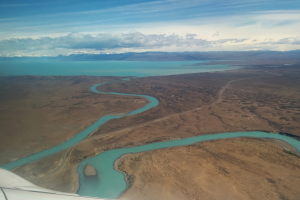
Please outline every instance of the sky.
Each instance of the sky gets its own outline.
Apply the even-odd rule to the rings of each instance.
[[[231,51],[270,50],[283,51],[300,49],[300,0],[0,0],[0,56],[52,56],[76,54],[102,54],[132,52],[159,51],[173,52],[190,51]]]

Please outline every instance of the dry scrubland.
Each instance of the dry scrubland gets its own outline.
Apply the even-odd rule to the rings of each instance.
[[[83,159],[109,149],[121,147],[139,145],[153,142],[204,134],[233,131],[261,130],[275,132],[285,132],[300,136],[300,66],[270,67],[257,66],[246,69],[227,72],[206,73],[135,79],[127,82],[113,83],[102,87],[103,90],[153,95],[162,103],[157,107],[139,115],[111,121],[86,140],[71,149],[16,169],[16,172],[36,183],[54,189],[75,192],[78,185],[76,171],[77,164]],[[299,190],[295,187],[300,184],[299,170],[300,166],[300,157],[285,145],[277,142],[254,139],[232,139],[203,143],[187,147],[180,147],[126,156],[118,166],[127,173],[132,187],[121,197],[137,199],[142,195],[149,199],[174,199],[172,195],[176,194],[181,199],[243,199],[295,199],[300,196]],[[65,120],[58,120],[56,127],[58,132],[65,122],[74,123],[73,130],[77,130],[87,125],[98,117],[113,112],[124,112],[143,105],[145,101],[123,97],[90,94],[86,88],[104,78],[78,77],[72,78],[61,78],[60,81],[80,81],[77,86],[69,83],[64,86],[60,84],[52,90],[36,95],[41,97],[47,95],[53,99],[53,104],[62,105],[61,109],[82,101],[80,109],[71,107],[70,112],[76,111],[77,115],[64,114],[58,111],[55,116]],[[6,142],[15,138],[24,138],[25,133],[15,136],[4,133],[14,129],[13,117],[5,129],[1,126],[0,131],[2,135],[6,135]],[[60,132],[63,137],[48,139],[50,146],[59,140],[63,140],[74,133],[70,130]],[[45,105],[49,118],[40,119],[39,124],[48,123],[52,118],[51,113],[56,111]],[[49,81],[50,78],[32,78],[35,82],[32,90],[36,92],[37,82]],[[31,132],[31,138],[36,138],[43,134],[39,129],[35,132]],[[70,105],[70,98],[72,94],[79,97],[74,103]],[[12,95],[1,101],[10,102],[18,97]],[[71,88],[74,93],[70,94],[66,92],[57,93],[57,88],[68,92]],[[5,79],[7,87],[14,88],[10,83],[10,79]],[[23,156],[17,151],[13,151],[14,157]],[[88,102],[97,102],[90,108]],[[4,95],[10,91],[1,89]],[[41,107],[37,107],[35,111],[40,113]],[[79,91],[84,91],[84,95],[79,95]],[[44,147],[38,146],[35,150]],[[33,98],[29,102],[34,103]],[[83,118],[74,117],[79,115]],[[25,147],[22,145],[18,150]]]
[[[120,113],[132,110],[130,109],[140,107],[146,103],[144,99],[133,97],[122,97],[118,96],[94,94],[89,91],[89,87],[94,84],[112,80],[112,78],[102,78],[86,77],[72,78],[50,77],[10,77],[8,78],[0,78],[0,133],[1,137],[0,154],[0,164],[34,153],[53,146],[64,141],[88,126],[100,117],[109,113]],[[125,108],[123,105],[129,106]]]
[[[193,199],[210,200],[216,199],[225,200],[238,200],[265,199],[276,200],[291,199],[298,200],[300,193],[299,183],[300,165],[300,159],[298,156],[285,152],[280,144],[268,140],[248,139],[228,139],[220,141],[208,142],[201,143],[191,146],[174,148],[130,155],[124,156],[119,163],[119,169],[126,172],[132,185],[128,191],[123,195],[121,199],[140,200],[154,200],[158,199],[181,200],[189,200]]]

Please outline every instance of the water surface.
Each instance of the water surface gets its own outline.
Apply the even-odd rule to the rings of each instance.
[[[151,96],[135,94],[130,94],[111,92],[105,92],[97,90],[97,87],[101,86],[101,85],[109,83],[109,82],[104,83],[96,84],[90,87],[90,91],[99,94],[123,95],[126,96],[133,96],[145,98],[149,102],[144,106],[124,114],[112,115],[106,115],[100,118],[96,121],[78,133],[68,140],[62,143],[45,150],[36,153],[22,158],[8,163],[1,166],[0,167],[6,169],[10,170],[15,168],[32,162],[46,157],[62,151],[67,149],[77,144],[88,137],[89,135],[93,133],[104,124],[112,119],[116,119],[137,114],[144,112],[158,105],[159,101],[155,98]]]
[[[255,131],[253,132],[231,132],[198,136],[162,142],[158,142],[145,145],[127,148],[123,148],[106,151],[93,157],[87,159],[81,162],[78,168],[79,175],[80,179],[80,187],[78,193],[81,195],[105,198],[118,198],[127,188],[127,184],[125,180],[125,176],[122,172],[115,170],[115,161],[125,154],[142,152],[172,147],[183,146],[189,145],[200,142],[232,138],[246,137],[253,138],[260,138],[277,139],[286,142],[295,148],[300,152],[300,141],[284,135],[277,134],[264,132]],[[97,170],[97,176],[91,178],[84,175],[84,167],[88,164],[92,166]]]
[[[79,76],[83,75],[90,76],[135,76],[139,77],[152,76],[169,75],[182,74],[228,70],[232,69],[236,69],[239,67],[227,65],[209,65],[207,61],[57,61],[53,60],[49,61],[23,60],[25,61],[16,60],[2,61],[0,59],[0,76],[20,76],[24,75],[45,76]]]

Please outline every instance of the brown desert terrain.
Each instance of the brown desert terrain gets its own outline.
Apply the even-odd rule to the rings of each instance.
[[[154,142],[205,134],[238,131],[248,131],[259,130],[273,132],[284,132],[300,136],[300,68],[297,64],[293,66],[271,67],[260,66],[229,71],[158,77],[140,78],[125,82],[118,82],[103,86],[102,90],[150,95],[159,99],[161,105],[144,113],[108,122],[90,137],[73,148],[33,163],[20,167],[14,171],[39,185],[61,191],[76,192],[78,185],[78,181],[76,169],[78,164],[87,157],[95,155],[109,149],[133,146]],[[258,199],[295,199],[300,196],[299,190],[294,187],[300,184],[299,171],[299,156],[285,145],[279,142],[254,139],[233,139],[202,143],[187,147],[181,147],[127,156],[122,159],[120,168],[133,178],[130,189],[123,194],[122,198],[139,198],[141,194],[150,199],[155,195],[155,199],[173,199],[163,195],[178,194],[178,199],[226,199],[232,199]],[[115,112],[123,112],[141,106],[145,101],[136,100],[141,104],[134,103],[121,97],[114,96],[98,105],[102,107],[117,107],[118,102],[110,99],[118,99],[126,102]],[[94,78],[86,77],[80,85],[95,101],[99,100],[98,95],[88,93],[88,88]],[[189,182],[186,176],[176,177],[170,177],[183,171],[187,172],[188,177],[196,177]],[[250,194],[254,189],[267,191]],[[221,185],[227,185],[212,193]],[[203,171],[198,174],[200,165]],[[74,124],[82,126],[77,120]],[[111,113],[110,109],[102,113]],[[179,167],[170,167],[171,163]],[[165,179],[160,180],[162,173]],[[145,175],[149,169],[149,177]],[[185,163],[179,168],[180,163]],[[164,158],[169,162],[163,162]],[[67,79],[78,79],[75,77]],[[192,159],[193,163],[188,165]],[[151,159],[153,164],[149,165]],[[166,187],[162,187],[163,182]],[[149,185],[145,181],[149,181]]]
[[[300,191],[299,185],[300,181],[300,157],[293,154],[289,154],[287,150],[279,144],[272,141],[265,140],[238,138],[240,139],[229,139],[210,142],[205,142],[190,146],[173,148],[129,155],[124,156],[119,162],[119,169],[126,172],[129,181],[130,179],[131,187],[120,199],[141,200],[155,200],[160,199],[177,200],[189,200],[193,199],[210,200],[216,199],[229,200],[242,200],[260,199],[281,200],[286,199],[295,200],[299,199]]]
[[[58,144],[68,139],[95,121],[103,115],[120,113],[129,111],[133,108],[137,108],[143,106],[147,101],[137,97],[122,97],[114,95],[104,95],[91,93],[88,88],[94,84],[113,80],[118,78],[78,77],[74,78],[48,77],[14,77],[4,78],[0,78],[0,134],[1,138],[0,153],[0,164],[2,164],[48,148]]]

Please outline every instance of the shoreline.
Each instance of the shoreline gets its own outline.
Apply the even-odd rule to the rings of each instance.
[[[124,176],[127,186],[126,190],[125,190],[121,193],[119,197],[120,197],[133,185],[134,179],[134,178],[127,173],[128,172],[123,170],[120,165],[122,164],[124,157],[136,154],[146,153],[144,152],[140,152],[136,153],[130,153],[123,155],[116,160],[114,164],[114,168],[124,174]],[[248,139],[255,139],[259,140],[264,141],[264,140],[271,141],[275,144],[281,146],[284,150],[286,146],[290,149],[292,153],[297,152],[295,153],[299,154],[299,151],[294,147],[290,144],[281,140],[269,138],[261,138],[241,137],[235,137],[237,138],[222,139],[206,141],[204,142],[212,142],[226,140],[232,140],[241,138]],[[73,177],[76,177],[77,181],[75,182],[74,183],[74,190],[71,191],[71,193],[75,193],[78,194],[78,192],[80,185],[78,168],[80,164],[82,161],[76,165],[75,170],[76,168],[76,173],[73,174]],[[296,137],[300,137],[295,135],[286,133],[283,134],[274,132],[269,134],[274,134],[285,135],[293,138]],[[203,142],[198,142],[193,144],[181,146],[178,146],[179,149],[181,147],[184,147],[201,144]],[[219,133],[202,133],[198,135],[200,136],[214,134],[221,134]],[[104,151],[97,154],[86,158],[83,160],[88,159],[94,157],[105,152],[106,151]],[[168,147],[169,148],[165,148],[154,150],[149,151],[153,151],[164,150],[170,148],[177,148],[178,147]],[[146,143],[145,145],[158,142],[163,142],[166,140],[158,140],[160,141],[155,141],[150,143]],[[252,130],[254,131],[265,132],[265,130]],[[124,147],[127,148],[131,148],[136,146],[130,146],[128,147]],[[112,149],[108,149],[110,150],[105,150],[107,151],[114,150]],[[236,131],[239,132],[241,131]]]
[[[128,147],[130,148],[113,149],[106,151],[107,156],[110,155],[109,153],[114,151],[113,158],[113,162],[112,169],[110,169],[110,163],[103,163],[104,158],[105,158],[104,154],[99,154],[80,163],[81,165],[89,159],[91,163],[98,159],[102,164],[106,170],[112,170],[110,171],[102,172],[102,174],[109,174],[116,170],[122,173],[122,178],[118,175],[119,180],[115,180],[115,184],[119,185],[119,181],[123,182],[120,180],[124,178],[125,186],[126,184],[124,191],[121,187],[120,191],[117,190],[118,185],[114,189],[118,191],[117,194],[109,194],[112,196],[105,196],[106,193],[102,194],[98,194],[97,197],[104,198],[119,198],[128,190],[130,186],[133,182],[132,177],[128,175],[126,171],[122,170],[120,166],[123,156],[130,155],[137,153],[149,152],[159,150],[171,148],[189,146],[196,145],[203,142],[207,142],[220,141],[230,139],[243,138],[268,140],[269,139],[287,143],[292,147],[290,148],[295,148],[299,153],[300,149],[300,142],[288,136],[283,136],[279,134],[275,133],[259,132],[227,132],[223,133],[219,133],[207,135],[201,135],[190,138],[181,138],[183,139],[154,143],[140,146]],[[111,185],[106,185],[105,183],[101,187],[105,186],[109,188],[114,187]],[[104,182],[107,177],[99,178]],[[161,147],[157,147],[159,143]],[[79,173],[85,173],[81,172],[82,168]],[[273,143],[276,145],[276,142]]]

